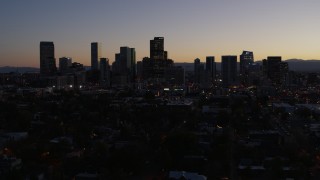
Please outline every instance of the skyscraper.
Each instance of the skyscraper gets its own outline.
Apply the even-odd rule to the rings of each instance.
[[[165,68],[170,67],[173,65],[173,61],[170,59],[168,59],[168,52],[164,50],[164,38],[162,37],[154,37],[154,39],[150,41],[150,58],[144,58],[142,62],[143,63],[142,68],[143,66],[143,79],[147,80],[148,79],[154,83],[161,83],[165,81]]]
[[[206,71],[208,76],[208,80],[211,82],[213,82],[215,80],[216,76],[216,68],[215,57],[213,56],[207,56],[206,59]]]
[[[280,83],[281,79],[281,56],[268,56],[266,61],[265,63],[267,76],[273,83],[278,84]]]
[[[155,37],[154,40],[150,40],[150,58],[154,60],[164,60],[165,58],[166,55],[167,57],[167,52],[164,51],[164,38],[162,37]]]
[[[240,73],[241,75],[245,75],[248,74],[249,67],[252,63],[253,65],[254,59],[253,52],[247,51],[243,51],[243,52],[240,56]]]
[[[54,51],[54,43],[52,42],[40,42],[40,72],[41,76],[51,76],[55,74],[57,70],[56,65]]]
[[[221,71],[222,69],[222,80],[224,85],[227,86],[235,84],[237,81],[237,56],[222,56]]]
[[[240,56],[240,79],[243,85],[248,85],[249,81],[250,69],[254,62],[254,59],[253,52],[247,51],[243,51],[243,52]]]
[[[97,42],[92,42],[91,45],[91,69],[94,70],[98,70],[99,68],[99,62],[101,50],[100,44]]]
[[[69,72],[70,68],[72,65],[72,59],[68,57],[63,57],[59,58],[59,70],[61,74],[64,74]]]
[[[120,47],[120,73],[123,75],[127,75],[129,71],[131,68],[131,49],[128,47]]]
[[[134,82],[136,78],[136,53],[135,48],[130,48],[131,52],[131,63],[130,74],[130,78],[132,82]]]
[[[198,58],[197,57],[194,61],[194,82],[196,83],[200,83],[200,59]]]
[[[109,59],[105,58],[100,58],[100,84],[103,86],[109,87],[110,85],[110,72]]]
[[[130,83],[134,82],[136,70],[135,71],[136,65],[136,55],[135,48],[131,48],[124,46],[126,47],[120,47],[120,53],[115,54],[115,61],[112,65],[113,77],[114,83],[118,85],[127,85]]]

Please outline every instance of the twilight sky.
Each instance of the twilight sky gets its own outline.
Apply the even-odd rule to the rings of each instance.
[[[102,55],[114,62],[114,54],[119,52],[121,46],[127,46],[136,48],[137,60],[149,55],[149,40],[156,36],[165,36],[165,49],[169,52],[169,57],[178,62],[191,62],[198,57],[203,62],[206,56],[212,55],[216,56],[216,61],[220,61],[222,55],[239,55],[244,50],[252,50],[257,61],[272,55],[280,55],[285,59],[295,58],[308,59],[320,59],[320,0],[157,0],[31,0],[9,0],[0,2],[0,66],[39,66],[39,47],[40,41],[53,41],[55,45],[55,53],[56,59],[63,56],[72,57],[74,61],[90,66],[90,43],[95,41],[102,42]]]

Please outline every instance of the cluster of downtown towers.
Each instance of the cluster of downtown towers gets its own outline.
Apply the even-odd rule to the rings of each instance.
[[[175,66],[174,61],[168,58],[168,53],[164,49],[164,37],[156,37],[150,41],[150,57],[146,57],[136,63],[136,53],[134,48],[124,47],[120,47],[120,53],[115,54],[115,60],[111,67],[107,58],[101,57],[101,45],[97,42],[91,42],[91,68],[90,73],[86,73],[87,78],[104,86],[130,86],[138,82],[147,82],[157,84],[185,85],[185,70],[180,66]],[[83,65],[79,63],[72,63],[72,59],[65,57],[59,58],[59,71],[57,70],[54,52],[54,42],[40,42],[40,73],[41,77],[59,77],[76,73],[76,71],[84,71]],[[242,77],[242,81],[246,81],[246,78],[255,67],[253,52],[248,51],[244,51],[240,56],[240,73],[238,73],[237,66],[237,56],[230,55],[221,57],[221,77],[223,85],[234,85],[240,82],[238,76]],[[214,83],[217,81],[217,76],[216,65],[214,56],[206,56],[205,68],[198,58],[194,60],[194,68],[192,82],[195,84],[200,84],[204,81]],[[277,74],[280,74],[281,68],[281,56],[272,56],[263,61],[263,65],[270,68],[266,68],[266,73],[272,79],[278,79]],[[73,82],[72,84],[78,84]]]

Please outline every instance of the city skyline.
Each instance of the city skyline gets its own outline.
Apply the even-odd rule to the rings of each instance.
[[[40,41],[52,41],[55,45],[55,53],[56,61],[61,57],[70,57],[74,60],[88,66],[90,65],[90,42],[101,42],[101,57],[109,58],[110,62],[114,62],[114,54],[118,52],[119,47],[127,46],[136,48],[136,61],[149,56],[149,40],[155,37],[166,37],[165,47],[168,52],[168,57],[176,62],[188,62],[192,63],[195,57],[205,61],[206,56],[217,56],[216,62],[221,62],[221,56],[230,54],[239,56],[243,50],[253,51],[255,55],[255,60],[264,59],[268,56],[280,56],[284,59],[298,58],[303,59],[320,59],[317,31],[320,27],[317,21],[320,15],[317,9],[320,3],[312,0],[305,2],[294,0],[259,2],[250,0],[221,2],[217,1],[183,1],[179,0],[173,1],[153,1],[139,0],[134,2],[126,1],[96,1],[92,2],[80,1],[65,1],[46,2],[33,0],[26,2],[11,1],[3,3],[0,10],[2,26],[2,36],[0,54],[0,66],[27,66],[40,67],[38,50]]]

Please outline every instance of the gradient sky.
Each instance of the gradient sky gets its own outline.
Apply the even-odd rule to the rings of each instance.
[[[157,0],[24,0],[8,0],[0,2],[0,66],[39,66],[39,41],[53,41],[55,45],[55,53],[56,59],[63,56],[72,57],[74,61],[90,66],[90,43],[95,41],[102,42],[102,55],[108,58],[113,62],[115,53],[119,52],[121,46],[127,46],[136,48],[137,60],[149,55],[149,40],[157,36],[165,36],[165,49],[169,52],[169,57],[178,62],[192,62],[197,57],[204,61],[206,56],[212,55],[216,56],[216,61],[220,61],[222,55],[239,55],[244,50],[253,50],[256,60],[260,60],[270,55],[280,55],[285,59],[295,58],[308,59],[320,59],[320,0]]]

